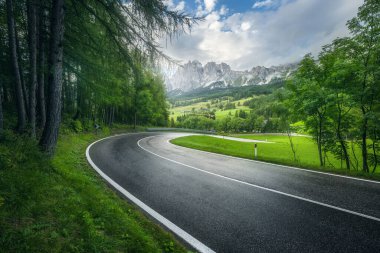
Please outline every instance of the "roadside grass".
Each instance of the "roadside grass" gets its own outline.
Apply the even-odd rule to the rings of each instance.
[[[348,171],[344,168],[341,168],[341,161],[330,155],[327,162],[328,167],[320,167],[318,158],[317,147],[310,137],[297,136],[293,137],[293,142],[295,146],[296,154],[296,160],[294,160],[293,152],[290,147],[288,136],[274,135],[234,135],[234,137],[266,141],[275,143],[257,143],[258,149],[258,155],[256,159],[254,157],[254,143],[249,143],[198,135],[200,136],[190,136],[182,137],[171,140],[173,144],[190,148],[238,157],[286,165],[309,169],[360,177],[380,180],[380,174],[379,170],[373,174],[368,174],[361,171],[353,170]]]
[[[38,150],[35,143],[27,138],[18,137],[10,133],[5,133],[0,139],[0,252],[188,252],[185,248],[170,234],[151,221],[139,210],[120,197],[111,189],[104,182],[87,163],[85,156],[85,149],[91,142],[107,135],[105,134],[63,134],[59,140],[55,156],[51,160]]]

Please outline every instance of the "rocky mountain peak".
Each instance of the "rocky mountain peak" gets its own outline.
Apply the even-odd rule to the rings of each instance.
[[[244,71],[238,71],[232,70],[228,64],[224,63],[208,62],[203,67],[202,63],[197,60],[192,60],[177,69],[174,75],[166,80],[168,90],[177,90],[188,91],[202,87],[210,87],[210,89],[217,87],[222,87],[235,86],[233,87],[252,85],[259,85],[266,84],[276,78],[286,78],[297,68],[298,64],[290,64],[278,66],[273,66],[268,68],[263,66],[258,66],[254,67],[250,70]]]

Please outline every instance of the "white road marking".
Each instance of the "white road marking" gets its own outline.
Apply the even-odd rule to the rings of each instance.
[[[137,143],[137,145],[142,149],[149,153],[161,158],[172,162],[192,169],[208,174],[225,179],[231,181],[249,186],[268,191],[282,195],[301,200],[319,205],[337,210],[344,212],[362,217],[373,220],[379,222],[380,222],[380,218],[375,217],[357,212],[346,209],[332,205],[309,199],[301,197],[291,194],[283,192],[269,188],[260,186],[236,179],[221,175],[201,169],[197,168],[193,166],[182,163],[166,157],[164,157],[149,150],[145,148],[140,145],[140,142],[145,139],[154,137],[156,136],[151,136],[140,139]]]
[[[93,168],[93,169],[97,171],[99,175],[103,178],[110,184],[131,201],[142,209],[155,219],[166,227],[193,247],[198,251],[202,253],[216,253],[214,251],[186,232],[154,210],[137,198],[122,187],[105,174],[92,160],[89,154],[90,148],[96,143],[109,138],[116,137],[111,135],[111,137],[107,137],[94,142],[87,147],[86,152],[86,156],[88,161]],[[127,134],[121,134],[124,135],[129,135]]]
[[[380,184],[380,181],[377,181],[359,178],[348,176],[319,171],[307,169],[303,169],[301,168],[284,165],[261,161],[244,158],[237,157],[211,152],[195,149],[182,146],[176,145],[169,141],[173,139],[169,139],[168,138],[167,143],[174,146],[178,146],[182,148],[189,149],[197,152],[201,152],[218,156],[226,157],[231,159],[235,159],[242,160],[254,163],[258,163],[271,165],[279,167],[287,168],[297,170],[313,173],[320,174],[343,178],[354,180],[367,182],[371,183]],[[164,136],[162,135],[156,135],[159,136]]]

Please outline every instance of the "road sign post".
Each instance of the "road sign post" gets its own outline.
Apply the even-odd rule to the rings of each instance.
[[[255,143],[254,146],[254,157],[256,160],[257,156],[257,143]]]

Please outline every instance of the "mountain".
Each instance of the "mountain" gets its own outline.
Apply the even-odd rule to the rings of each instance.
[[[167,77],[165,81],[168,91],[178,90],[177,93],[191,91],[200,88],[207,88],[209,89],[231,87],[236,87],[267,84],[276,79],[285,79],[297,69],[298,64],[289,64],[269,67],[269,68],[261,66],[253,67],[251,70],[241,71],[232,70],[228,64],[224,63],[218,64],[214,62],[209,62],[203,66],[199,61],[195,60],[189,62],[178,68],[178,69],[171,77]]]

